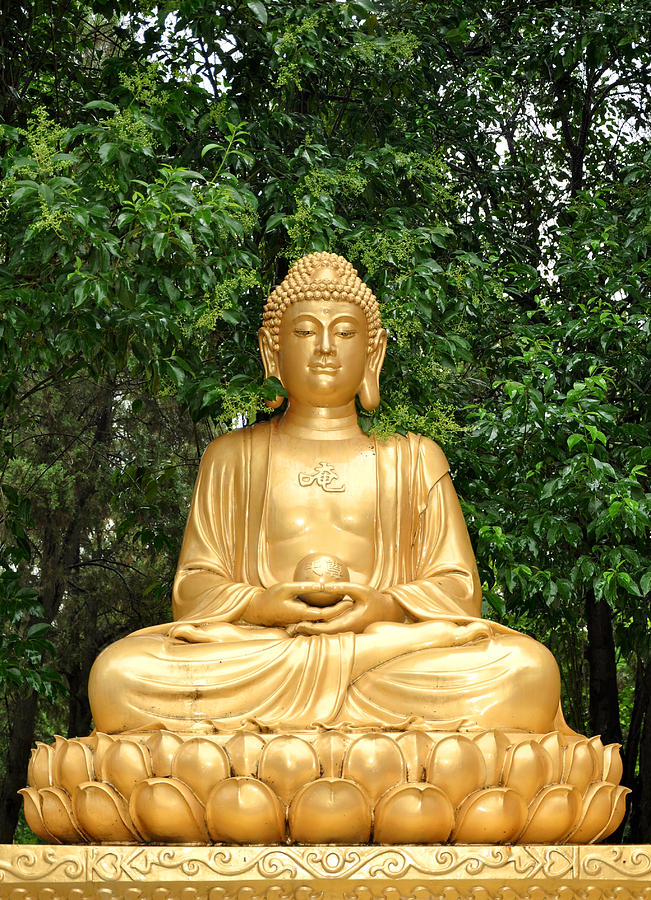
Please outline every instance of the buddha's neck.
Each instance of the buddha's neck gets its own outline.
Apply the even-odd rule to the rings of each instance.
[[[327,407],[314,407],[295,401],[290,401],[287,409],[278,424],[279,431],[288,436],[319,441],[336,440],[343,440],[355,437],[359,437],[362,433],[359,427],[354,401],[344,406],[331,408]]]

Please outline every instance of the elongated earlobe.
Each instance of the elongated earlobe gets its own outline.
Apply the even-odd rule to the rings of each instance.
[[[380,402],[379,383],[379,379],[366,374],[358,392],[360,402],[363,408],[370,412],[377,408]]]
[[[358,394],[361,405],[368,411],[376,409],[380,402],[379,379],[386,351],[387,335],[385,329],[380,329],[376,337],[375,343],[368,355],[366,369]]]
[[[273,338],[267,328],[263,327],[258,331],[259,346],[266,378],[274,377],[283,384],[280,378],[277,353],[273,347]],[[271,409],[276,409],[281,406],[285,398],[278,394],[273,400],[269,399],[264,401],[265,405]]]

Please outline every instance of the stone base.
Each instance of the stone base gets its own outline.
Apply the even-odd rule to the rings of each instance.
[[[221,847],[155,846],[65,846],[0,845],[0,897],[6,900],[162,900],[268,900],[412,900],[537,900],[583,898],[594,900],[649,900],[651,896],[651,846],[542,846],[538,845],[504,846],[461,845],[444,847],[402,846]]]
[[[98,734],[79,740],[56,739],[55,746],[38,745],[29,766],[29,788],[23,790],[27,823],[45,843],[253,844],[405,845],[410,844],[581,844],[602,841],[615,831],[624,816],[626,788],[619,786],[621,767],[618,745],[603,746],[601,741],[557,732],[541,735],[511,731],[438,732],[418,731],[401,732],[316,730],[299,734],[220,734],[197,736],[163,731],[113,736]]]

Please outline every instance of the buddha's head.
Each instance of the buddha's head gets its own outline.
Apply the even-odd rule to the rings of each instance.
[[[289,271],[283,282],[271,293],[264,308],[263,325],[259,332],[259,341],[266,377],[277,377],[288,391],[289,397],[317,406],[332,407],[344,405],[358,395],[363,406],[370,411],[379,405],[379,378],[386,348],[386,332],[381,326],[377,300],[349,262],[340,256],[327,253],[313,253],[297,262]]]

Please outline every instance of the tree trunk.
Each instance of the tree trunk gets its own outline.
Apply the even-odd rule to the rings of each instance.
[[[90,732],[92,719],[88,699],[88,678],[90,669],[81,665],[75,672],[68,671],[66,675],[69,688],[69,709],[67,735],[70,738],[85,736]]]
[[[69,688],[69,702],[68,737],[78,737],[86,735],[90,732],[92,720],[88,696],[88,680],[90,671],[102,645],[97,626],[98,608],[97,598],[92,596],[85,596],[81,614],[78,624],[83,637],[80,656],[75,665],[66,666],[64,670]]]
[[[27,695],[18,696],[10,705],[11,727],[5,764],[5,776],[0,793],[0,843],[12,843],[22,801],[17,791],[27,785],[27,767],[34,738],[35,725],[38,706],[38,696],[32,692]]]
[[[620,826],[609,839],[611,843],[621,843],[630,821],[632,830],[637,830],[636,820],[638,807],[639,780],[636,776],[636,771],[642,731],[644,724],[645,713],[649,702],[649,691],[648,678],[651,670],[644,666],[639,657],[637,661],[634,697],[627,739],[622,753],[623,769],[621,783],[632,791],[628,801],[626,814]]]
[[[605,600],[596,601],[594,593],[589,591],[586,602],[586,616],[588,628],[587,656],[589,664],[589,683],[590,689],[589,712],[590,730],[592,734],[600,734],[604,744],[613,743],[622,743],[622,733],[619,715],[619,697],[617,679],[616,657],[610,608]]]
[[[572,728],[580,733],[584,733],[586,729],[587,709],[586,711],[587,697],[585,671],[585,648],[581,639],[576,635],[558,634],[558,653],[554,654],[559,661],[563,660],[565,664],[562,674],[563,694],[563,708],[567,722]]]
[[[640,745],[637,802],[639,809],[638,827],[634,836],[635,841],[641,843],[651,843],[651,691],[647,686],[647,705],[645,715],[645,722]]]
[[[645,666],[639,665],[640,676],[639,681],[641,717],[643,721],[639,745],[639,767],[637,776],[628,784],[633,790],[630,800],[630,840],[634,843],[651,843],[651,683],[651,662]],[[629,760],[628,744],[625,756],[625,778],[627,767],[635,771],[635,763],[638,753],[631,751]],[[636,683],[636,706],[638,699],[638,683]]]

